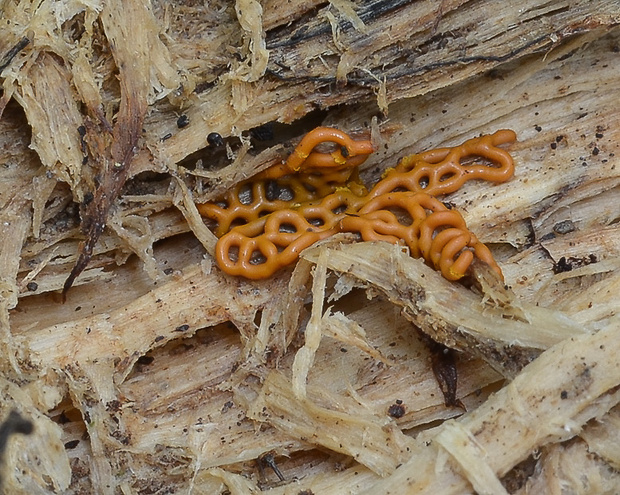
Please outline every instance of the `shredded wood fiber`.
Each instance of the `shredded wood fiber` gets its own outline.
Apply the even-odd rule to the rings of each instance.
[[[617,298],[620,287],[620,78],[620,8],[617,1],[508,2],[333,0],[202,2],[0,0],[0,492],[15,494],[88,493],[340,494],[363,493],[619,493],[620,321]],[[449,282],[400,247],[380,242],[359,243],[351,233],[338,235],[305,249],[298,263],[261,282],[225,276],[213,260],[216,238],[195,205],[217,199],[237,184],[285,159],[304,134],[320,124],[370,139],[378,149],[362,166],[362,179],[372,185],[403,156],[509,128],[519,137],[508,150],[515,160],[515,177],[501,185],[472,181],[442,200],[461,212],[472,232],[490,247],[505,276],[506,288],[490,282],[481,268],[472,284]]]

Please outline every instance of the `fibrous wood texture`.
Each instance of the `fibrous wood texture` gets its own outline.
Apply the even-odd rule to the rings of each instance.
[[[618,440],[620,237],[620,112],[616,103],[620,97],[620,6],[617,1],[449,1],[239,0],[235,2],[63,1],[0,0],[0,421],[0,482],[5,493],[326,493],[617,493],[620,489]],[[303,134],[319,124],[370,137],[379,149],[363,164],[362,177],[370,185],[403,156],[505,128],[516,130],[518,142],[509,148],[517,166],[514,178],[501,186],[472,181],[444,200],[460,210],[475,235],[490,246],[504,273],[507,288],[488,285],[483,276],[473,288],[449,282],[395,245],[356,242],[350,235],[329,239],[305,251],[297,265],[261,282],[224,276],[212,259],[215,238],[199,215],[194,203],[215,199],[234,185],[284,159]],[[445,383],[457,374],[456,392]]]

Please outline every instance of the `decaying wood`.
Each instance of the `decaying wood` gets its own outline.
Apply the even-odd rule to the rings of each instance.
[[[619,328],[616,322],[597,334],[567,339],[545,353],[530,365],[514,380],[477,409],[457,422],[446,422],[435,431],[421,436],[418,456],[414,453],[412,461],[399,467],[392,476],[378,483],[369,493],[396,493],[406,485],[409,490],[419,493],[461,493],[471,483],[478,493],[497,493],[498,483],[496,476],[501,476],[531,452],[534,445],[539,446],[561,439],[572,438],[588,420],[603,415],[620,400],[617,388],[618,366],[614,361]],[[438,473],[436,462],[443,455],[445,460]],[[600,362],[611,364],[601,369]]]
[[[569,486],[577,490],[594,493],[612,493],[617,490],[619,481],[617,471],[605,464],[597,461],[585,442],[576,439],[575,441],[556,444],[543,451],[540,464],[542,468],[529,479],[524,487],[518,490],[516,494],[543,492],[550,490],[561,492],[564,486]]]
[[[1,459],[0,474],[6,493],[402,493],[565,493],[618,491],[618,344],[620,133],[618,129],[620,10],[616,1],[549,2],[525,0],[513,6],[499,2],[338,0],[196,2],[0,0],[0,371],[0,424],[14,410],[35,425],[32,434],[11,436]],[[470,229],[490,246],[505,275],[506,288],[480,280],[472,286],[448,282],[397,246],[357,242],[349,234],[309,248],[297,265],[259,283],[222,275],[211,256],[216,241],[193,203],[214,199],[237,183],[282,160],[304,132],[321,123],[371,137],[379,150],[364,163],[361,177],[371,185],[402,156],[505,128],[515,129],[519,141],[509,148],[517,166],[514,178],[501,186],[471,182],[444,200],[463,213]],[[434,372],[428,336],[453,349],[456,385],[454,405],[448,407]],[[225,146],[208,145],[207,134],[220,133]],[[64,305],[59,294],[81,272]],[[281,477],[258,459],[274,459]]]
[[[441,275],[412,258],[401,248],[384,243],[361,243],[337,247],[332,249],[324,245],[320,250],[330,268],[356,279],[360,285],[367,284],[374,289],[382,291],[390,300],[403,308],[403,314],[433,339],[451,348],[468,351],[483,358],[510,377],[537,355],[539,351],[565,339],[588,331],[562,313],[518,302],[516,298],[502,307],[495,302],[485,303],[484,298],[460,285],[447,282]],[[318,261],[311,248],[303,255],[308,259]],[[426,290],[430,284],[433,290]]]
[[[151,88],[150,74],[151,54],[156,25],[146,4],[140,1],[112,1],[106,2],[101,14],[101,21],[117,68],[120,85],[120,100],[114,128],[104,119],[93,126],[88,120],[78,133],[89,150],[87,157],[93,160],[96,175],[94,191],[85,192],[92,197],[83,199],[81,215],[82,230],[86,233],[86,240],[81,245],[76,263],[63,286],[63,299],[79,274],[83,272],[92,257],[93,250],[106,225],[109,211],[128,177],[132,159],[136,152],[147,108],[147,101]],[[93,109],[91,118],[101,113]]]

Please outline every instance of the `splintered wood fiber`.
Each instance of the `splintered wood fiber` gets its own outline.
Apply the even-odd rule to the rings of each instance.
[[[260,0],[163,2],[140,0],[44,1],[0,0],[0,492],[15,494],[385,494],[620,493],[619,391],[620,189],[620,7],[617,1],[498,1]],[[224,274],[214,259],[217,239],[195,205],[218,199],[237,184],[285,160],[305,134],[318,126],[336,127],[357,139],[370,139],[377,150],[361,165],[360,176],[367,186],[376,183],[406,155],[448,146],[501,129],[514,129],[518,140],[506,148],[516,163],[514,176],[502,185],[473,180],[441,201],[460,212],[472,232],[489,247],[505,276],[503,285],[478,266],[473,283],[450,282],[401,246],[340,234],[303,250],[297,263],[257,282]]]

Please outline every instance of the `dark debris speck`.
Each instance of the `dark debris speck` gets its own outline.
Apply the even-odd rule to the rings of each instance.
[[[177,120],[177,127],[180,129],[186,127],[188,124],[189,126],[190,121],[189,117],[187,115],[183,114]]]
[[[402,405],[402,401],[396,401],[396,403],[391,405],[388,409],[388,415],[394,418],[400,418],[405,415],[406,410],[404,406]],[[400,404],[397,402],[401,402]]]
[[[80,441],[79,439],[75,439],[67,442],[64,445],[65,449],[70,450],[76,448]]]
[[[565,220],[555,224],[553,228],[553,231],[558,234],[566,234],[572,232],[576,230],[576,228],[574,224],[571,220]]]

